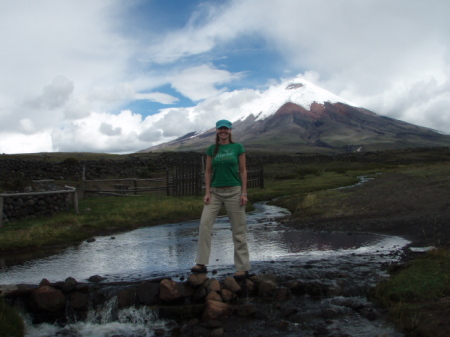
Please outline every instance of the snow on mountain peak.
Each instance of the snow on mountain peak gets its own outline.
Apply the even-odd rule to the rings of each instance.
[[[259,99],[253,101],[246,106],[245,113],[237,120],[243,120],[251,115],[257,116],[257,120],[262,120],[274,114],[280,107],[289,102],[299,105],[308,110],[313,102],[321,104],[327,102],[334,103],[339,102],[352,105],[350,102],[326,90],[315,85],[308,81],[301,78],[297,78],[288,80],[276,86],[272,86],[265,91],[259,93]]]

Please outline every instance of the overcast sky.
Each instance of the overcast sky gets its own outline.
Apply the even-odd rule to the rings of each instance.
[[[135,152],[188,133],[213,127],[216,119],[239,117],[239,108],[269,87],[286,79],[300,76],[344,98],[379,114],[450,133],[450,0],[213,0],[205,1],[189,0],[0,0],[0,153],[69,152],[91,152],[126,153]]]

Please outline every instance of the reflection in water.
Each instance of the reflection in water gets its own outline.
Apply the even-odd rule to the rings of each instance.
[[[108,282],[121,280],[132,281],[173,274],[177,275],[186,274],[194,263],[197,247],[198,221],[194,221],[154,227],[141,228],[127,233],[117,235],[114,239],[110,237],[98,237],[94,243],[84,242],[78,246],[69,248],[56,255],[29,261],[19,265],[2,268],[0,272],[0,284],[29,283],[39,283],[44,277],[53,282],[63,280],[70,276],[81,282],[96,274],[107,277]],[[402,238],[359,233],[349,234],[338,232],[305,232],[283,226],[278,221],[287,215],[287,211],[278,207],[258,203],[254,212],[248,215],[248,242],[252,261],[254,266],[263,261],[279,261],[316,259],[352,253],[363,254],[388,251],[397,246],[404,246],[408,242]],[[209,270],[217,269],[221,273],[233,270],[233,246],[231,232],[227,217],[216,219]]]

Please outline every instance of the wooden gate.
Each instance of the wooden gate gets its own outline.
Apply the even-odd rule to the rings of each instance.
[[[247,161],[247,187],[250,188],[264,188],[264,182],[263,167],[262,163],[248,163]]]
[[[168,186],[170,186],[168,189],[170,195],[175,196],[193,196],[191,195],[199,196],[202,194],[203,172],[201,163],[195,164],[189,163],[191,164],[185,164],[177,165],[173,167],[173,174],[171,180],[169,177]]]
[[[204,159],[198,164],[193,164],[193,163],[177,165],[173,167],[173,173],[171,177],[168,173],[167,180],[167,187],[168,195],[177,196],[190,196],[195,195],[197,196],[202,195],[204,187]],[[264,188],[264,182],[263,167],[262,163],[247,163],[247,188]]]

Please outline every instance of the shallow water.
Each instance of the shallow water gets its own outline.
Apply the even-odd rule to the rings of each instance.
[[[0,270],[0,284],[29,283],[38,284],[44,277],[52,282],[61,281],[71,276],[81,282],[96,274],[106,277],[106,282],[121,281],[137,281],[162,276],[180,277],[186,276],[194,262],[197,246],[198,220],[154,227],[143,228],[114,236],[97,237],[94,243],[85,242],[75,247],[68,248],[54,255],[33,259],[17,265],[5,266]],[[392,262],[399,258],[397,252],[409,242],[403,238],[364,233],[321,232],[301,231],[283,225],[281,220],[290,214],[284,209],[263,203],[255,205],[256,210],[248,215],[248,239],[253,273],[272,273],[295,279],[300,274],[304,280],[323,279],[333,273],[346,273],[354,276],[355,288],[363,282],[373,284],[381,277],[386,276],[380,267],[383,263]],[[111,317],[111,307],[105,307],[102,312],[91,312],[94,316],[101,315],[100,325],[96,316],[84,322],[79,322],[62,327],[45,324],[35,326],[27,324],[26,337],[74,336],[93,336],[97,337],[120,336],[154,336],[155,330],[159,328],[170,330],[170,322],[158,319],[157,314],[148,308],[129,308],[118,311],[117,317]],[[214,231],[212,251],[208,273],[218,277],[234,272],[233,263],[233,247],[228,217],[217,218]],[[342,320],[336,320],[332,329],[358,336],[374,336],[384,334],[391,336],[402,336],[382,322],[369,322],[353,315]],[[299,299],[304,310],[317,310],[318,302]],[[314,331],[297,330],[293,334],[286,332],[283,336],[314,336]],[[255,321],[257,327],[262,323]]]
[[[198,221],[192,221],[153,227],[142,228],[114,236],[97,237],[95,243],[84,242],[77,246],[68,248],[58,254],[28,261],[23,264],[3,267],[0,271],[0,284],[38,283],[45,277],[51,282],[62,281],[71,276],[80,282],[85,281],[92,275],[101,275],[109,281],[137,281],[162,276],[173,276],[186,274],[194,263],[197,247]],[[289,214],[285,209],[263,203],[255,205],[256,210],[248,215],[248,241],[252,264],[256,273],[259,266],[272,261],[299,261],[312,259],[325,259],[339,255],[358,254],[371,254],[375,252],[388,252],[394,248],[403,246],[408,242],[402,238],[363,233],[321,232],[301,231],[284,226],[278,221]],[[233,246],[230,228],[227,217],[221,217],[215,222],[209,270],[216,270],[218,276],[233,271]]]

